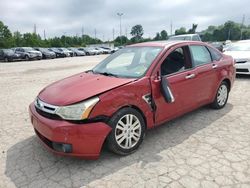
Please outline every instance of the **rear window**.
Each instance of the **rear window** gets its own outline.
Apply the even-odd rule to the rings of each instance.
[[[210,47],[208,47],[209,50],[211,54],[213,62],[214,61],[218,61],[222,58],[222,54],[219,52],[215,50]]]

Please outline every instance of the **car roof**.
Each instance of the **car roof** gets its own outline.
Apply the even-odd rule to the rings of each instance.
[[[137,47],[135,46],[142,47],[166,47],[164,48],[168,47],[173,46],[180,44],[186,45],[195,44],[203,45],[206,44],[200,41],[182,41],[174,40],[172,41],[155,41],[147,42],[139,43],[131,45],[128,46],[132,46]]]
[[[175,35],[169,37],[171,38],[177,37],[190,36],[200,36],[197,34],[184,34],[180,35]]]

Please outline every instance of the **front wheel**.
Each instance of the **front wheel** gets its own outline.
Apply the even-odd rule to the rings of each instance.
[[[124,108],[120,110],[115,114],[114,114],[109,123],[112,126],[112,130],[107,139],[108,148],[113,152],[120,155],[127,155],[134,152],[140,145],[142,143],[145,132],[145,123],[143,118],[141,114],[136,110],[132,108]]]
[[[27,61],[31,60],[30,59],[28,55],[25,55],[24,59]]]
[[[9,62],[9,60],[6,56],[4,59],[5,62]]]
[[[229,93],[229,87],[228,85],[224,80],[219,87],[219,89],[217,91],[216,96],[212,104],[211,103],[211,107],[215,109],[219,109],[223,108],[226,104],[228,99]]]

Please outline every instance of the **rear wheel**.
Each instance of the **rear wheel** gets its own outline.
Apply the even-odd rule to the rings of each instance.
[[[4,59],[5,62],[9,62],[9,60],[6,56]]]
[[[28,55],[25,55],[25,59],[26,61],[30,60]]]
[[[114,114],[109,123],[112,126],[112,130],[107,139],[108,148],[113,152],[117,154],[123,155],[127,155],[134,152],[140,145],[142,143],[145,132],[145,123],[143,118],[141,114],[136,110],[132,108],[124,108],[120,110],[115,114]]]
[[[217,91],[216,97],[215,98],[212,104],[211,103],[211,107],[215,109],[219,109],[223,108],[226,104],[228,99],[229,93],[229,88],[228,84],[224,81],[223,81],[220,86],[218,90]]]

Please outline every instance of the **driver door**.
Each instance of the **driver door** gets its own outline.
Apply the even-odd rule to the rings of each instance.
[[[152,94],[155,105],[156,106],[155,111],[155,124],[159,125],[184,113],[188,111],[195,106],[194,101],[195,97],[193,89],[193,79],[196,71],[192,68],[192,64],[190,56],[189,48],[186,46],[182,46],[174,49],[170,52],[166,54],[167,56],[160,62],[160,66],[156,74],[158,74],[152,77],[151,81],[152,89]],[[173,99],[171,102],[166,102],[166,101],[161,91],[161,79],[165,79],[171,92]],[[157,75],[162,75],[158,77]]]

